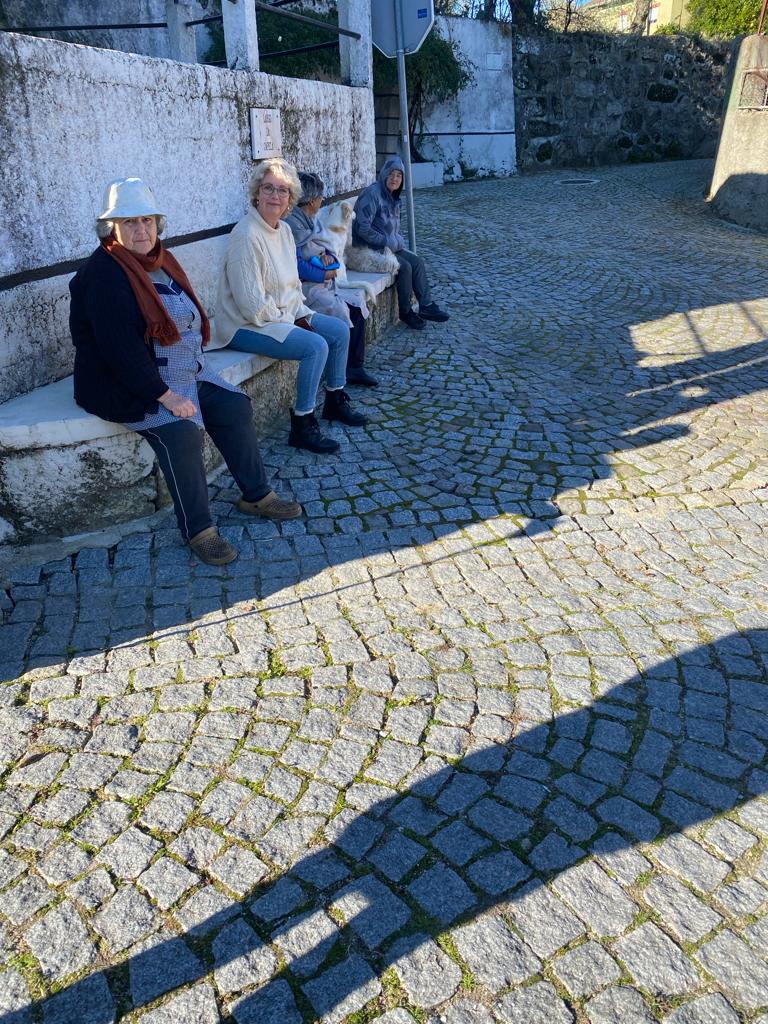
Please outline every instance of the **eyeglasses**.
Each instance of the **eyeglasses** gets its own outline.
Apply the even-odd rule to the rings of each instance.
[[[270,183],[261,184],[260,188],[266,195],[270,196],[276,194],[282,199],[288,198],[290,192],[289,188],[282,186],[275,186]]]

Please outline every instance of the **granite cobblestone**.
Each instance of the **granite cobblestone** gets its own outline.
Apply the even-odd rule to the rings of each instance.
[[[215,515],[242,555],[227,568],[192,565],[169,520],[118,542],[7,570],[0,598],[0,992],[2,1024],[207,1024],[229,1018],[240,1024],[412,1024],[416,1019],[447,1024],[732,1024],[768,1020],[768,675],[768,500],[765,240],[716,221],[699,202],[709,165],[695,162],[604,169],[578,191],[553,174],[449,186],[417,195],[420,242],[451,320],[418,333],[393,327],[370,353],[381,387],[355,396],[371,418],[364,431],[332,426],[341,455],[324,460],[286,447],[282,427],[263,440],[263,455],[276,486],[305,503],[306,519],[281,525],[248,521],[236,508],[235,482],[224,473],[210,486]]]

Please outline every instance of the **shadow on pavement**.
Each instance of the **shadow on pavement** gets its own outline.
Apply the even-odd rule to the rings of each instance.
[[[674,181],[662,165],[636,173],[603,170],[597,188],[575,193],[557,185],[557,176],[447,186],[438,197],[421,197],[419,230],[426,235],[428,257],[453,313],[450,323],[420,331],[391,330],[375,354],[385,376],[378,392],[354,394],[372,416],[366,431],[337,431],[343,447],[338,457],[321,461],[272,441],[266,459],[275,485],[287,484],[308,510],[307,522],[276,527],[232,514],[233,492],[213,504],[226,536],[242,549],[238,561],[222,569],[191,565],[174,529],[127,537],[114,551],[90,549],[54,569],[53,608],[36,621],[33,608],[0,627],[1,678],[15,678],[26,665],[130,643],[244,601],[264,599],[298,582],[312,590],[315,576],[330,568],[344,573],[357,558],[390,554],[447,537],[474,522],[509,515],[530,534],[547,532],[559,519],[566,494],[571,502],[563,514],[572,516],[576,493],[588,501],[605,495],[608,480],[622,499],[711,487],[683,444],[695,431],[695,419],[710,406],[725,406],[718,440],[725,445],[738,424],[729,402],[768,389],[768,324],[756,306],[766,295],[761,239],[707,217],[694,191],[705,170],[678,165]],[[460,266],[463,291],[451,301],[449,288]],[[37,585],[33,569],[16,582]],[[635,479],[616,480],[617,457],[624,474]]]
[[[237,1001],[234,1014],[239,1023],[291,1024],[342,1010],[353,993],[378,993],[376,979],[397,958],[424,951],[429,943],[495,907],[509,917],[536,954],[548,956],[584,928],[562,905],[549,923],[559,934],[539,933],[529,904],[548,882],[597,934],[621,934],[634,920],[639,907],[603,869],[605,865],[626,885],[652,866],[633,849],[638,845],[666,839],[652,850],[657,863],[704,893],[711,893],[729,874],[731,865],[682,832],[735,810],[744,827],[767,833],[768,803],[752,799],[768,792],[765,762],[768,739],[768,630],[752,630],[695,648],[592,697],[589,679],[573,679],[572,706],[550,721],[520,727],[508,742],[493,743],[431,773],[428,764],[406,791],[371,803],[366,811],[346,811],[327,829],[328,847],[304,853],[283,875],[253,889],[244,900],[197,924],[185,938],[160,936],[155,946],[129,956],[128,971],[138,1007],[207,973],[212,965],[200,959],[200,938],[222,927],[213,944],[217,975],[225,990],[234,974],[271,981]],[[105,1024],[115,1019],[115,1007],[105,982],[126,977],[122,965],[90,975],[34,1007],[47,1022]],[[540,961],[501,924],[505,970],[532,976]],[[259,853],[262,835],[250,834],[241,813],[225,828]],[[281,935],[288,965],[280,970],[263,943]],[[317,939],[296,937],[296,913],[316,914],[309,925]],[[435,698],[434,684],[424,683],[424,693],[405,706],[422,708]],[[5,1013],[0,1024],[15,1024],[26,1017],[21,1013]],[[332,903],[342,926],[324,912]],[[374,764],[370,778],[381,777]]]
[[[224,568],[192,563],[174,528],[132,535],[120,543],[111,562],[107,549],[83,549],[71,567],[69,559],[51,566],[50,592],[56,607],[41,625],[32,616],[0,626],[0,646],[6,653],[0,677],[12,679],[23,672],[26,662],[58,664],[74,652],[95,652],[188,631],[190,622],[244,602],[270,601],[284,589],[301,583],[303,598],[329,593],[329,584],[318,575],[330,569],[340,575],[335,593],[370,579],[365,569],[350,563],[382,555],[395,572],[400,563],[392,553],[446,539],[455,544],[459,532],[476,522],[509,515],[508,525],[492,524],[507,536],[545,534],[562,519],[557,497],[566,490],[591,499],[593,485],[614,475],[607,457],[687,436],[688,426],[670,419],[768,387],[768,340],[639,372],[620,393],[609,396],[610,384],[600,373],[589,383],[587,371],[566,359],[559,367],[535,365],[530,357],[527,389],[516,393],[515,373],[520,363],[508,345],[475,361],[476,372],[487,377],[487,409],[480,410],[481,419],[459,412],[444,415],[434,449],[423,446],[416,455],[405,439],[418,428],[420,399],[418,381],[413,385],[412,406],[402,407],[385,432],[390,441],[380,475],[391,480],[393,502],[406,490],[414,506],[392,516],[400,526],[350,519],[347,532],[331,532],[304,532],[304,523],[286,524],[281,535],[273,524],[228,520],[222,531],[240,550],[239,560]],[[319,468],[338,474],[341,494],[370,471],[351,464]],[[440,505],[443,522],[417,522],[416,515],[422,490]],[[37,600],[38,569],[18,574],[17,601]],[[687,455],[676,460],[679,475],[689,475],[692,486],[707,486],[702,474]],[[355,457],[371,463],[385,438],[360,443]],[[278,446],[268,459],[275,468],[282,465],[283,450]],[[528,439],[525,452],[511,447],[522,435]],[[220,515],[231,510],[224,502],[216,503]],[[73,626],[75,597],[79,603],[77,624]],[[287,463],[285,473],[296,472],[296,464]]]

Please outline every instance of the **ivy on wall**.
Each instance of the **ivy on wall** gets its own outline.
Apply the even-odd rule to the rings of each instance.
[[[759,0],[690,0],[687,5],[692,17],[686,28],[688,32],[716,38],[732,38],[738,35],[756,33],[761,4]]]
[[[407,56],[405,60],[410,144],[412,158],[418,161],[425,160],[418,150],[418,133],[422,124],[425,108],[430,104],[444,102],[456,95],[473,80],[474,65],[466,58],[458,46],[452,41],[443,37],[435,26],[417,53]],[[398,92],[397,60],[385,57],[374,47],[374,89],[378,93]]]

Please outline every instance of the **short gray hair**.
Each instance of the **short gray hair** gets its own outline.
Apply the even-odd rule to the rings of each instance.
[[[324,194],[324,183],[319,175],[309,172],[299,172],[298,176],[301,184],[302,190],[298,205],[301,206],[307,205],[317,198],[322,198]]]
[[[294,165],[281,158],[272,158],[261,161],[257,166],[250,181],[249,194],[252,207],[256,207],[258,192],[264,178],[268,172],[285,181],[290,193],[288,211],[292,210],[300,200],[302,189],[298,174]]]
[[[98,238],[102,240],[111,236],[114,232],[115,224],[117,219],[124,219],[123,217],[110,220],[95,220],[95,230]],[[166,226],[166,218],[163,214],[154,215],[157,226],[157,231],[159,237],[164,233]]]

